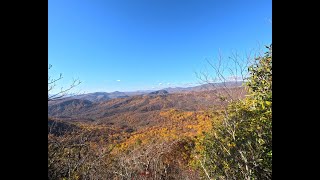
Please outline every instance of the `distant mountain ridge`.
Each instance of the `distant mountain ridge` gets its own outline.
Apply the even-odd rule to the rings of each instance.
[[[169,94],[168,91],[164,90],[160,90],[156,91],[149,93],[149,95],[164,95]]]
[[[183,92],[200,91],[215,90],[213,89],[224,87],[238,87],[242,86],[243,82],[241,81],[237,81],[239,82],[234,82],[216,83],[209,83],[196,86],[190,87],[177,87],[173,88],[169,87],[170,88],[165,88],[162,90],[165,90],[169,92],[170,93]]]
[[[117,98],[111,99],[101,102],[92,102],[88,100],[78,99],[71,99],[59,102],[52,103],[48,105],[48,116],[61,119],[70,120],[93,121],[91,122],[113,125],[120,127],[123,125],[131,126],[135,126],[136,129],[145,126],[151,126],[160,123],[163,119],[160,112],[167,111],[171,109],[175,109],[183,111],[202,111],[210,108],[224,106],[225,104],[219,100],[215,94],[216,90],[173,93],[169,93],[164,90],[159,90],[148,94],[132,96],[131,97]],[[237,88],[230,88],[230,90],[235,97],[241,97],[241,92],[244,88],[235,87]],[[225,93],[221,88],[220,91],[221,93]]]
[[[93,102],[105,102],[103,101],[119,98],[125,98],[140,95],[162,95],[174,93],[191,92],[213,90],[217,88],[226,87],[240,87],[242,83],[244,82],[240,81],[238,82],[214,83],[203,84],[201,85],[190,87],[171,87],[165,88],[158,90],[143,90],[128,92],[121,92],[117,91],[113,92],[97,92],[78,95],[66,98],[62,101],[73,99],[77,99],[86,100]]]

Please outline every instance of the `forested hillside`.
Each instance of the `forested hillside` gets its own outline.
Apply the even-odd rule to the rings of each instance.
[[[129,96],[119,92],[116,98],[111,98],[105,94],[99,94],[99,98],[91,94],[90,99],[68,99],[49,103],[48,108],[48,179],[168,179],[271,179],[272,175],[272,46],[266,48],[265,54],[256,58],[248,68],[249,75],[240,87],[218,87],[209,90],[180,92],[169,91],[165,90]]]

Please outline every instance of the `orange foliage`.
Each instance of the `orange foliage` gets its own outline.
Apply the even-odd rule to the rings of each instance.
[[[122,143],[118,144],[116,148],[114,149],[114,153],[126,151],[137,147],[146,145],[150,143],[154,143],[158,141],[167,141],[174,140],[187,137],[192,138],[202,136],[204,132],[208,132],[212,128],[212,124],[210,118],[212,118],[212,115],[205,112],[177,111],[179,110],[171,109],[169,110],[160,112],[160,116],[165,118],[167,122],[160,126],[147,128],[137,132],[131,134],[128,139],[124,140]]]

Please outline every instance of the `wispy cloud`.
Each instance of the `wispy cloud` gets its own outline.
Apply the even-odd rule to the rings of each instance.
[[[187,83],[181,83],[182,86],[187,87],[195,85],[195,83],[191,82]]]
[[[265,18],[265,20],[269,22],[271,25],[272,23],[272,18]]]
[[[117,80],[115,81],[120,82],[122,80]]]
[[[241,76],[229,76],[228,78],[227,76],[227,81],[242,81],[243,80]]]
[[[162,83],[157,84],[160,85],[162,85]]]

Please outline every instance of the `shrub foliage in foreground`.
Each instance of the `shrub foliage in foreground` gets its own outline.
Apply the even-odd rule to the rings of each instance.
[[[202,152],[203,158],[199,165],[203,171],[203,175],[210,179],[271,179],[272,173],[272,46],[270,46],[264,56],[256,59],[256,63],[249,67],[250,76],[247,80],[246,84],[248,91],[248,96],[244,99],[230,104],[221,119],[213,121],[213,130],[208,133],[202,143],[204,147]]]

